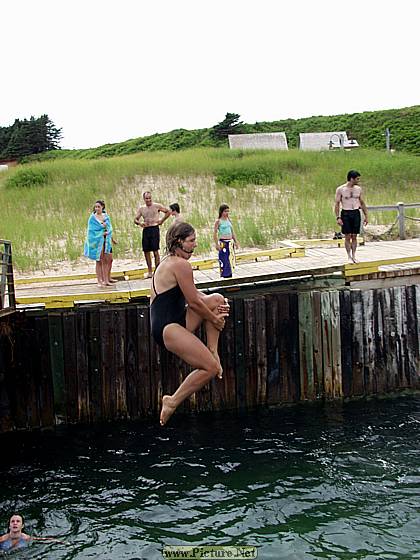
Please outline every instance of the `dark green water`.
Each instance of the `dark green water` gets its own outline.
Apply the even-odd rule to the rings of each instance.
[[[25,514],[27,532],[38,536],[54,535],[70,544],[33,544],[24,551],[16,551],[9,557],[39,559],[162,559],[161,550],[164,544],[244,544],[258,546],[258,559],[420,559],[420,397],[401,397],[375,402],[361,402],[330,407],[304,406],[244,416],[175,418],[165,430],[151,424],[122,424],[93,429],[71,428],[52,433],[5,436],[1,438],[1,476],[0,515],[5,527],[10,513],[15,510]]]

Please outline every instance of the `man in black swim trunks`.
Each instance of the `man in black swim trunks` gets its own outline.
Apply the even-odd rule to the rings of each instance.
[[[360,231],[361,218],[360,213],[361,209],[364,214],[364,225],[368,224],[368,214],[366,205],[362,197],[362,188],[358,185],[360,178],[360,173],[354,170],[350,170],[347,175],[347,182],[336,189],[335,206],[335,213],[337,222],[342,228],[342,232],[345,236],[345,246],[350,263],[356,263],[357,235]],[[340,204],[341,206],[341,214],[340,211]]]
[[[135,224],[143,228],[142,237],[142,247],[145,257],[148,269],[147,277],[152,278],[152,262],[151,253],[153,252],[155,264],[155,269],[160,261],[159,249],[160,245],[160,233],[159,228],[170,215],[170,210],[158,203],[153,203],[151,193],[148,191],[143,193],[143,198],[145,205],[138,208],[134,221]],[[164,214],[163,218],[159,218],[160,213]]]

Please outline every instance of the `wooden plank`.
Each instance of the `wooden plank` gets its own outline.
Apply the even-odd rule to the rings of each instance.
[[[257,359],[256,336],[257,336],[255,304],[256,300],[253,298],[246,298],[243,300],[244,310],[244,317],[246,318],[244,321],[244,361],[246,365],[245,380],[245,386],[246,404],[248,408],[252,408],[256,406],[257,402]]]
[[[324,377],[324,396],[327,400],[333,398],[333,374],[332,351],[332,337],[331,314],[332,314],[330,298],[328,292],[321,292],[321,316],[323,337],[322,340],[323,367]]]
[[[279,404],[281,401],[280,381],[279,334],[278,305],[278,300],[275,294],[271,293],[266,296],[266,327],[267,349],[267,394],[266,399],[268,405]]]
[[[55,425],[54,406],[54,395],[51,371],[50,351],[49,328],[49,322],[46,314],[35,318],[35,323],[36,345],[38,352],[33,354],[33,358],[36,363],[36,368],[38,372],[38,395],[40,422],[41,427],[51,427]]]
[[[352,350],[352,331],[351,308],[351,297],[350,290],[340,290],[339,294],[340,304],[340,334],[341,356],[342,386],[343,396],[348,397],[352,396],[353,375]]]
[[[393,301],[391,289],[384,289],[379,292],[379,295],[383,325],[383,334],[384,354],[386,370],[386,390],[391,391],[395,390],[397,386],[397,365],[395,327],[396,329],[395,318],[393,308]]]
[[[287,334],[290,362],[290,367],[288,371],[288,388],[289,396],[293,402],[299,401],[301,397],[300,376],[299,349],[299,334],[298,301],[298,297],[296,293],[289,293],[289,326]]]
[[[407,286],[405,289],[407,317],[407,336],[406,340],[407,356],[407,379],[410,387],[415,388],[417,379],[420,373],[420,358],[419,335],[419,323],[420,317],[417,316],[416,291],[415,286]]]
[[[115,339],[113,335],[114,329],[114,313],[108,306],[99,310],[101,338],[100,336],[100,354],[102,378],[102,393],[101,397],[103,405],[103,419],[113,419],[116,415],[116,384],[115,351]]]
[[[49,328],[50,350],[52,378],[54,395],[54,409],[57,422],[67,421],[66,408],[66,399],[64,365],[63,332],[62,327],[62,317],[60,313],[49,313]]]
[[[89,370],[88,359],[89,352],[88,349],[88,326],[87,311],[78,309],[76,315],[75,330],[76,328],[76,367],[78,391],[78,397],[77,408],[79,421],[84,423],[89,422],[91,417],[90,404]]]
[[[0,318],[0,433],[11,431],[14,427],[14,414],[13,414],[11,398],[13,394],[13,389],[15,385],[12,374],[12,356],[14,340],[14,336],[13,329],[14,321],[12,316]]]
[[[125,357],[126,331],[126,318],[125,309],[121,308],[117,308],[112,311],[113,317],[114,356],[115,370],[114,368],[115,382],[115,405],[116,409],[115,413],[115,417],[119,419],[127,417],[127,396],[126,377],[125,372],[126,368]]]
[[[90,416],[93,422],[101,421],[104,418],[102,394],[103,390],[102,367],[101,354],[101,343],[100,318],[99,309],[89,310],[87,317],[87,322],[88,330],[87,334],[88,340],[88,360],[89,368],[90,390],[90,397],[91,409]]]
[[[323,361],[322,350],[322,331],[321,308],[321,292],[314,290],[312,293],[312,335],[313,357],[314,383],[315,393],[314,398],[318,399],[323,397],[324,391]]]
[[[68,424],[78,421],[79,417],[78,408],[78,394],[77,371],[76,344],[76,321],[74,311],[62,313],[63,344],[64,364],[64,377],[66,401],[65,403],[66,409],[66,416]]]
[[[384,335],[384,321],[383,308],[380,290],[373,290],[374,323],[373,335],[374,333],[375,369],[374,374],[376,378],[376,390],[378,393],[382,393],[386,392],[387,382],[386,361]]]
[[[244,301],[240,299],[235,299],[233,303],[234,315],[235,354],[236,391],[236,405],[239,410],[244,409],[247,403],[246,382],[245,350],[244,341],[244,322],[245,318],[244,313]]]
[[[331,310],[331,347],[332,353],[331,357],[332,367],[332,392],[333,398],[340,398],[343,394],[342,384],[341,353],[340,319],[340,312],[339,293],[336,291],[329,291]]]
[[[256,356],[257,362],[256,366],[257,374],[257,405],[265,405],[267,401],[267,367],[268,363],[267,350],[266,310],[266,302],[264,297],[259,297],[255,303],[255,314],[256,336]]]
[[[311,292],[298,293],[298,312],[299,334],[300,370],[300,378],[301,400],[312,400],[315,395],[314,375],[313,354],[313,342],[312,297]]]
[[[363,338],[363,306],[361,292],[360,290],[351,290],[351,308],[352,330],[352,354],[353,374],[351,395],[356,396],[363,395],[365,390],[364,387],[364,375],[363,377],[364,367]]]
[[[376,366],[375,359],[374,311],[373,296],[373,291],[371,290],[361,292],[362,297],[363,317],[363,361],[364,365],[363,369],[364,381],[364,390],[365,394],[375,394],[377,391],[377,383],[375,371]]]
[[[393,296],[393,302],[394,304],[393,308],[396,326],[395,331],[397,366],[397,388],[404,388],[407,386],[405,376],[405,364],[406,358],[404,345],[405,341],[405,319],[403,305],[405,302],[405,298],[403,300],[401,287],[395,287],[391,289]]]

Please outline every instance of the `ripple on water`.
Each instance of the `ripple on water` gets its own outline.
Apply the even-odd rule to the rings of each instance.
[[[92,429],[71,429],[25,437],[14,433],[14,442],[22,436],[22,444],[16,452],[11,446],[1,471],[3,484],[0,499],[3,519],[16,508],[25,513],[28,532],[39,535],[55,535],[71,544],[67,545],[35,544],[25,551],[25,558],[62,560],[94,558],[108,559],[162,558],[161,549],[164,544],[253,544],[259,547],[259,558],[371,560],[375,558],[415,559],[420,547],[418,513],[420,506],[420,397],[321,408],[313,407],[280,410],[266,415],[228,418],[228,422],[214,419],[176,419],[163,436],[159,428],[144,424],[118,425]]]

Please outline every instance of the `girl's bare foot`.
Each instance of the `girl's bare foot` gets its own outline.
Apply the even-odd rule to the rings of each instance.
[[[112,284],[114,284],[118,282],[118,280],[111,278],[110,277],[109,282]]]
[[[162,407],[160,417],[160,425],[163,426],[166,424],[174,412],[175,412],[176,408],[177,407],[172,404],[172,397],[169,395],[164,395],[162,398]]]

